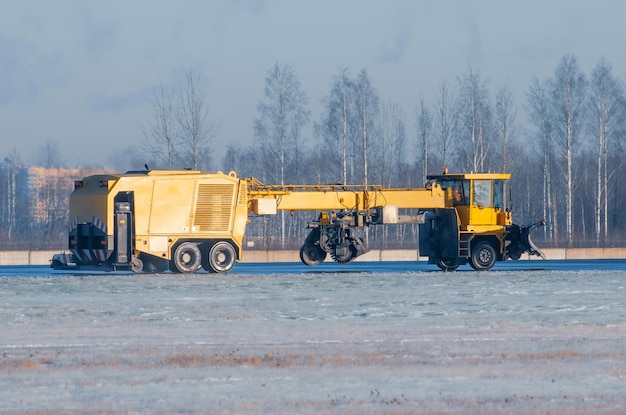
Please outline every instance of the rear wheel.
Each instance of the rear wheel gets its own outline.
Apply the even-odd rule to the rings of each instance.
[[[197,272],[201,265],[201,252],[196,243],[186,242],[179,245],[176,249],[173,256],[173,263],[175,271],[173,272],[190,273]]]
[[[496,260],[496,252],[493,246],[489,242],[483,241],[477,244],[472,250],[470,261],[470,265],[476,270],[488,270],[492,268],[495,264]]]
[[[320,246],[313,243],[305,243],[300,250],[300,258],[303,263],[309,266],[315,266],[321,263],[325,260],[327,254]]]
[[[456,270],[459,266],[459,262],[455,259],[451,259],[447,258],[449,259],[440,259],[437,261],[437,265],[441,270],[446,271],[452,271]]]
[[[217,241],[210,249],[208,253],[204,255],[202,267],[209,272],[214,273],[225,273],[231,270],[235,264],[237,259],[237,254],[235,249],[232,244],[226,241]]]

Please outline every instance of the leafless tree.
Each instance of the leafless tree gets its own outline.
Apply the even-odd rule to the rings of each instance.
[[[254,134],[259,141],[265,154],[263,161],[272,181],[285,185],[287,177],[294,178],[298,166],[292,162],[296,159],[301,143],[301,128],[308,123],[310,114],[306,107],[308,103],[306,95],[302,90],[293,67],[276,63],[269,71],[265,81],[264,99],[260,100],[257,106],[258,116],[255,122]],[[289,167],[295,171],[288,171]]]
[[[455,97],[444,81],[439,86],[435,114],[433,122],[434,132],[434,141],[438,146],[442,167],[446,167],[450,161],[449,159],[452,147],[454,132],[457,129],[458,115],[454,108]]]
[[[488,90],[485,82],[481,79],[480,74],[470,67],[469,72],[459,77],[459,92],[457,104],[459,117],[458,132],[458,143],[462,162],[466,169],[474,172],[485,171],[491,146],[490,139],[490,124],[491,114]]]
[[[364,184],[368,184],[368,141],[376,126],[375,124],[379,111],[379,99],[377,91],[373,86],[367,70],[363,69],[359,74],[354,84],[355,92],[355,99],[359,123],[358,132],[361,142],[362,156],[363,178]]]
[[[176,158],[177,142],[179,138],[178,128],[178,124],[176,120],[174,101],[174,90],[165,86],[161,81],[159,86],[154,89],[152,93],[151,100],[153,115],[152,124],[148,127],[143,129],[144,143],[144,147],[147,153],[151,155],[157,163],[162,163],[168,168],[173,168],[177,162]]]
[[[542,159],[542,202],[543,218],[547,219],[548,226],[544,228],[544,232],[550,231],[555,232],[558,230],[557,213],[557,206],[553,195],[552,176],[553,154],[552,149],[553,121],[550,112],[549,100],[544,84],[535,77],[532,82],[527,95],[527,106],[529,117],[535,129],[535,142],[538,156]]]
[[[406,146],[406,135],[404,125],[404,116],[401,108],[396,102],[388,102],[382,105],[382,111],[380,121],[380,139],[377,143],[377,148],[375,160],[377,169],[376,176],[381,184],[390,187],[397,181],[400,167],[404,161]]]
[[[323,138],[325,147],[331,150],[327,156],[327,170],[332,171],[335,163],[341,166],[342,184],[348,184],[348,160],[353,157],[354,145],[352,144],[355,112],[354,101],[354,82],[350,77],[348,70],[344,66],[337,75],[333,77],[332,83],[329,93],[322,99],[323,111],[320,122],[315,125],[315,132]],[[334,181],[331,173],[330,181]]]
[[[418,138],[418,152],[420,153],[422,164],[422,178],[421,182],[425,183],[428,172],[429,164],[429,152],[431,151],[430,146],[433,124],[432,116],[430,111],[426,105],[423,95],[420,95],[419,103],[416,112],[416,126]]]
[[[595,237],[598,242],[608,236],[609,200],[609,183],[615,171],[609,168],[609,151],[616,148],[615,144],[617,140],[624,136],[625,129],[622,125],[626,119],[625,100],[623,84],[613,76],[611,66],[603,59],[598,64],[593,71],[590,84],[591,132],[595,138],[596,156],[596,184],[595,207]]]
[[[586,99],[586,89],[587,83],[584,75],[580,69],[576,57],[568,54],[563,57],[556,68],[554,77],[550,82],[550,101],[554,132],[552,135],[554,147],[553,147],[562,163],[559,163],[565,185],[566,213],[566,243],[569,247],[573,239],[573,231],[574,163],[574,157],[579,145],[581,130],[584,120],[584,103]]]
[[[373,181],[387,187],[398,187],[401,176],[402,169],[406,159],[406,135],[404,119],[404,114],[400,105],[394,102],[386,102],[382,105],[376,138],[370,147],[372,151],[370,175]],[[389,242],[401,240],[405,231],[406,226],[397,226],[392,228],[386,227],[377,230],[383,246],[388,246]]]
[[[502,170],[506,172],[508,168],[507,155],[508,146],[515,129],[516,111],[514,105],[513,93],[506,84],[497,89],[495,100],[495,123],[496,129],[502,142]]]
[[[209,107],[206,90],[201,82],[199,74],[192,69],[186,72],[184,81],[179,88],[176,111],[176,115],[180,130],[181,154],[185,166],[195,170],[200,169],[208,169],[211,164],[212,153],[211,146],[219,130],[219,126],[216,122],[209,119]]]
[[[274,183],[286,184],[286,179],[294,180],[298,176],[301,141],[301,128],[308,123],[310,114],[306,107],[308,103],[306,95],[302,90],[294,68],[287,65],[279,65],[277,61],[274,66],[269,70],[265,82],[264,98],[257,105],[258,117],[255,122],[254,130],[255,136],[258,140],[265,169]],[[285,241],[285,217],[283,211],[281,217],[281,243],[284,248]]]
[[[0,194],[2,201],[2,222],[5,238],[7,242],[12,242],[16,233],[18,223],[20,218],[18,208],[19,204],[18,195],[20,189],[18,185],[19,172],[22,168],[20,158],[16,150],[14,148],[10,153],[6,155],[2,161],[2,167],[3,179],[1,187],[3,190]]]

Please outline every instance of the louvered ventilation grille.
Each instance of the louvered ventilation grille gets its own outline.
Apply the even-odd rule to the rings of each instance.
[[[200,184],[198,190],[196,209],[194,220],[194,224],[200,232],[227,232],[229,229],[233,209],[232,205],[234,189],[234,184],[213,185],[205,184]]]

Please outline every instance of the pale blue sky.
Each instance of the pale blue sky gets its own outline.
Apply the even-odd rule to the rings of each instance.
[[[455,85],[456,77],[472,67],[488,80],[491,92],[506,81],[516,95],[519,121],[525,120],[523,107],[528,86],[533,76],[544,79],[552,74],[560,58],[566,53],[575,54],[587,76],[603,56],[613,66],[614,75],[625,78],[626,2],[601,0],[595,2],[571,0],[485,1],[336,0],[304,1],[289,0],[127,1],[13,1],[3,0],[0,18],[0,157],[15,148],[25,161],[31,162],[37,148],[48,140],[57,141],[67,165],[109,165],[111,153],[141,144],[141,126],[152,122],[149,95],[158,82],[173,83],[192,65],[205,77],[211,117],[221,124],[216,151],[219,156],[228,142],[250,143],[257,104],[262,95],[267,70],[276,62],[294,66],[309,101],[314,122],[320,116],[320,100],[327,91],[332,76],[344,65],[355,75],[366,67],[383,101],[393,101],[403,107],[409,138],[414,137],[414,112],[421,92],[431,105],[440,81]],[[312,140],[309,129],[305,138]]]

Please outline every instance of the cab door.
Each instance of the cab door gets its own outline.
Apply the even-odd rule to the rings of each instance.
[[[497,223],[496,218],[496,209],[494,208],[493,189],[493,180],[471,180],[471,193],[470,220],[470,225],[492,225]]]

